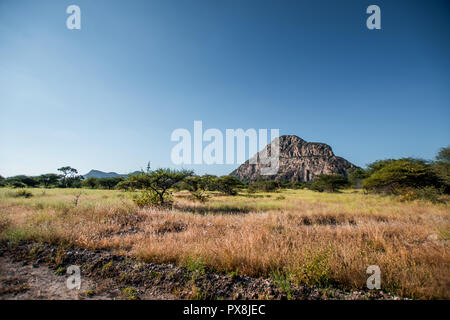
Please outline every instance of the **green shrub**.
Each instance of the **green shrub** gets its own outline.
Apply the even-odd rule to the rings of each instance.
[[[28,186],[22,182],[18,181],[10,181],[6,183],[8,184],[6,185],[8,185],[13,188],[25,188]]]
[[[55,272],[55,274],[60,276],[65,274],[66,272],[66,268],[62,266],[60,266],[55,270],[54,274]]]
[[[225,193],[226,195],[230,195],[233,196],[238,194],[237,188],[242,188],[243,184],[240,180],[233,176],[227,175],[228,176],[224,176],[216,178],[215,178],[213,182],[211,182],[211,188],[218,191]]]
[[[441,190],[436,188],[432,186],[426,186],[424,187],[415,189],[413,188],[409,188],[403,189],[399,191],[399,197],[400,201],[405,201],[422,200],[429,201],[433,203],[439,203],[444,201],[442,199],[443,193]]]
[[[285,294],[288,300],[292,300],[291,285],[291,275],[280,271],[281,270],[275,270],[275,271],[271,273],[270,277],[278,287],[281,292]]]
[[[349,172],[348,179],[351,186],[358,189],[362,187],[363,180],[367,178],[369,175],[367,171],[361,168],[358,168],[354,169]]]
[[[170,189],[177,185],[187,178],[193,175],[192,171],[181,170],[159,169],[152,172],[148,166],[147,172],[134,175],[132,175],[127,179],[117,184],[116,188],[128,190],[144,190],[144,193],[137,197],[135,202],[140,206],[155,205],[161,206],[170,205],[172,202],[172,194]]]
[[[140,191],[138,194],[133,197],[133,201],[137,206],[141,208],[154,206],[158,206],[162,205],[158,194],[152,190],[143,190],[145,191]],[[164,205],[169,205],[173,202],[172,198],[167,195],[165,200]]]
[[[188,190],[191,194],[194,200],[200,201],[201,202],[205,202],[209,197],[206,192],[208,185],[207,186],[208,181],[205,180],[204,177],[196,176],[189,176],[191,177],[186,177],[184,180],[177,184],[177,189],[182,190]]]
[[[322,192],[336,192],[345,187],[349,185],[348,181],[345,176],[339,175],[323,175],[316,176],[313,182],[311,183],[310,188],[312,190]]]
[[[257,180],[256,182],[250,183],[248,188],[249,192],[254,192],[258,191],[267,192],[273,192],[279,189],[281,184],[277,181],[271,180]]]
[[[443,187],[443,191],[450,194],[450,147],[441,149],[436,157],[436,162],[433,163],[432,169],[438,178]]]
[[[33,196],[34,195],[30,192],[24,189],[19,189],[21,190],[17,190],[13,195],[14,197],[18,197],[29,198]]]
[[[197,190],[195,191],[191,191],[191,194],[194,199],[202,203],[206,202],[208,200],[209,196],[205,191],[201,190]]]
[[[438,186],[438,179],[426,162],[421,160],[407,158],[405,159],[393,160],[386,164],[380,169],[376,171],[369,177],[365,179],[362,186],[368,191],[390,194],[401,194],[404,189],[412,188],[414,189],[429,186]]]
[[[127,287],[122,289],[122,294],[126,299],[130,300],[134,300],[138,299],[138,293],[136,289],[132,287]]]
[[[82,187],[87,188],[93,189],[97,187],[98,185],[98,180],[100,179],[93,177],[89,177],[81,182]]]

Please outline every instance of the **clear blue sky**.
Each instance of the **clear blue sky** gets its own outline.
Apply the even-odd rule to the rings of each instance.
[[[84,174],[93,168],[105,171],[128,172],[139,169],[151,159],[152,167],[172,167],[170,152],[175,143],[170,141],[172,130],[179,128],[193,129],[193,120],[202,120],[204,128],[280,128],[280,134],[295,134],[306,140],[329,143],[337,154],[360,166],[382,158],[413,156],[432,159],[439,148],[450,144],[450,1],[382,1],[376,0],[330,1],[200,0],[151,0],[147,1],[65,0],[0,0],[0,175],[54,173],[59,166],[70,165]],[[66,29],[66,7],[72,4],[80,5],[82,15],[82,30]],[[382,31],[366,29],[366,8],[373,3],[381,7]],[[221,165],[207,166],[191,166],[199,173],[227,174],[237,166]]]

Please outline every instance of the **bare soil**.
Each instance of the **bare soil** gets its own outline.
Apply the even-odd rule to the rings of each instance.
[[[89,251],[91,250],[55,246],[44,243],[28,243],[12,244],[4,242],[0,244],[0,299],[56,299],[60,300],[91,299],[211,299],[303,299],[311,300],[326,299],[343,299],[348,300],[371,299],[396,300],[401,298],[379,291],[359,291],[347,292],[332,288],[322,288],[292,285],[288,288],[281,286],[271,279],[254,278],[216,273],[200,270],[191,270],[170,264],[162,265],[138,261],[128,256],[116,255],[105,250]],[[64,272],[69,265],[78,265],[81,270],[81,289],[67,289],[66,281],[69,276]]]

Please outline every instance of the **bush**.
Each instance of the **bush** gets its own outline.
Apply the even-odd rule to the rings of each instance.
[[[203,190],[197,190],[195,191],[191,191],[191,194],[194,199],[195,200],[196,200],[203,203],[207,201],[209,199],[209,195]]]
[[[89,178],[82,181],[81,183],[82,187],[87,188],[93,189],[97,187],[98,185],[98,180],[100,179],[93,177],[89,177]]]
[[[26,188],[27,186],[27,185],[19,181],[10,181],[12,182],[8,182],[7,185],[11,186],[9,187],[18,188]]]
[[[60,177],[61,179],[60,175],[49,173],[51,174],[45,174],[41,175],[36,178],[39,182],[39,184],[47,188],[51,186],[57,186],[59,183]]]
[[[413,188],[422,188],[428,186],[433,186],[438,187],[439,185],[437,177],[426,162],[421,160],[408,158],[404,159],[394,160],[386,164],[380,169],[376,171],[369,177],[363,181],[363,188],[369,191],[388,194],[398,194],[402,193],[404,189]]]
[[[348,181],[345,176],[339,175],[323,175],[316,176],[313,182],[311,183],[310,188],[312,190],[322,192],[336,192],[345,187],[349,185]]]
[[[7,178],[4,182],[8,185],[15,187],[23,188],[24,187],[34,187],[38,185],[39,185],[39,180],[38,182],[37,178],[23,175],[20,175],[16,176]]]
[[[435,203],[443,202],[442,198],[443,192],[440,190],[432,186],[428,186],[426,187],[420,188],[415,190],[418,199],[429,201]]]
[[[444,192],[432,186],[426,186],[426,187],[414,189],[415,188],[409,188],[403,189],[398,191],[400,196],[399,197],[399,201],[405,201],[422,200],[429,201],[433,203],[439,203],[444,202],[442,198]]]
[[[277,181],[271,180],[258,180],[254,182],[249,184],[248,191],[251,192],[261,191],[266,192],[273,192],[279,189],[281,184]]]
[[[151,190],[147,190],[139,192],[137,195],[133,196],[133,201],[137,206],[141,208],[155,206],[160,206],[162,205],[159,197],[157,193]],[[172,204],[172,198],[166,197],[164,204],[164,205],[168,205]]]
[[[215,178],[213,182],[211,187],[215,190],[225,193],[227,195],[231,195],[233,196],[238,194],[238,193],[237,189],[243,186],[242,182],[238,179],[235,177],[228,175],[229,176],[224,176],[217,178]]]
[[[205,178],[206,176],[193,176],[185,178],[181,183],[180,183],[176,186],[181,190],[188,190],[191,194],[194,200],[197,200],[201,202],[205,202],[209,197],[206,191],[208,189],[209,181]]]
[[[13,196],[16,197],[20,197],[29,198],[33,196],[34,195],[30,192],[24,189],[23,189],[16,191]]]
[[[369,175],[367,171],[361,168],[358,168],[354,169],[349,172],[348,179],[351,186],[358,189],[362,187],[363,180],[367,178]]]
[[[290,181],[280,181],[280,188],[289,189],[304,189],[307,185],[307,183],[302,181],[288,182]]]
[[[441,149],[436,157],[436,161],[431,168],[438,178],[440,183],[444,186],[444,192],[450,193],[450,147]]]
[[[110,190],[115,188],[118,184],[124,180],[124,178],[122,177],[110,177],[108,178],[101,178],[97,179],[96,184],[96,186],[97,188],[106,189]]]
[[[188,177],[192,176],[193,172],[184,170],[159,169],[154,171],[148,169],[146,173],[142,172],[142,173],[130,176],[128,179],[117,184],[116,188],[119,188],[127,190],[134,190],[139,189],[145,191],[139,196],[138,196],[135,202],[140,206],[146,206],[150,205],[161,206],[172,204],[172,193],[170,189],[177,185]]]

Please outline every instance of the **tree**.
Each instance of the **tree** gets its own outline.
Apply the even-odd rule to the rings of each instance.
[[[441,149],[438,153],[436,157],[436,161],[433,163],[432,168],[433,172],[434,172],[443,186],[444,191],[449,194],[450,190],[450,147],[446,147]]]
[[[14,181],[10,181],[6,184],[9,186],[15,188],[26,188],[27,186],[27,185],[19,181],[18,181],[12,180]]]
[[[349,172],[348,179],[348,180],[350,184],[353,188],[361,188],[363,180],[369,176],[369,173],[365,170],[361,168],[355,168]]]
[[[56,169],[62,173],[62,186],[65,187],[72,187],[76,185],[77,184],[81,184],[82,177],[81,176],[77,176],[78,172],[77,169],[73,168],[69,166],[65,166],[58,169]]]
[[[446,148],[441,148],[437,155],[436,156],[436,160],[438,161],[447,162],[445,163],[450,163],[450,147],[444,147]]]
[[[279,182],[274,180],[269,180],[259,179],[254,182],[250,183],[249,184],[248,191],[252,191],[274,192],[280,188],[280,184]]]
[[[213,175],[206,174],[201,177],[202,185],[205,189],[205,190],[212,191],[216,190],[215,185],[216,180],[218,177],[214,175]]]
[[[16,176],[10,177],[5,180],[6,184],[16,187],[21,186],[30,187],[34,187],[38,185],[39,185],[39,180],[38,182],[37,178],[23,175],[20,175]]]
[[[224,176],[216,178],[212,181],[212,187],[216,190],[224,193],[228,195],[237,195],[237,189],[241,187],[243,185],[241,181],[235,177],[234,176],[226,175],[228,176]]]
[[[178,171],[169,169],[157,169],[159,170],[152,171],[146,174],[149,178],[150,183],[146,186],[158,195],[159,199],[159,204],[164,205],[166,200],[170,195],[169,189],[173,187],[177,183],[184,180],[184,179],[193,175],[193,171],[182,170]]]
[[[161,169],[153,171],[147,170],[147,173],[142,172],[142,173],[130,176],[127,180],[123,181],[117,185],[118,188],[130,190],[143,190],[144,192],[142,196],[139,200],[143,200],[142,198],[148,199],[150,205],[151,204],[162,206],[170,204],[170,198],[171,194],[170,189],[174,187],[176,184],[193,175],[192,171],[183,170]],[[145,201],[138,201],[144,206]]]
[[[97,187],[98,185],[98,180],[100,179],[93,177],[89,177],[89,178],[82,181],[81,183],[82,187],[93,189]]]
[[[108,177],[110,178],[105,178],[97,179],[97,187],[99,187],[105,189],[114,189],[118,183],[124,180],[124,178],[120,177]]]
[[[60,178],[60,175],[50,173],[48,174],[44,174],[39,176],[37,179],[41,185],[47,188],[51,186],[55,186],[57,185]]]
[[[367,166],[367,170],[366,171],[369,176],[375,172],[381,169],[385,166],[397,160],[393,159],[386,159],[384,160],[378,160],[368,164]]]
[[[335,174],[329,175],[328,175],[323,174],[316,177],[310,187],[311,190],[322,192],[324,191],[327,192],[336,192],[340,190],[349,185],[348,181],[345,176]]]
[[[419,159],[406,158],[402,159],[391,161],[375,172],[363,181],[363,188],[369,191],[380,192],[390,194],[397,194],[406,188],[419,188],[427,186],[438,186],[439,182],[437,177],[427,162]]]
[[[190,192],[193,198],[201,202],[205,202],[208,198],[208,196],[206,192],[208,183],[208,180],[203,177],[197,176],[191,176],[183,180],[182,187]]]

